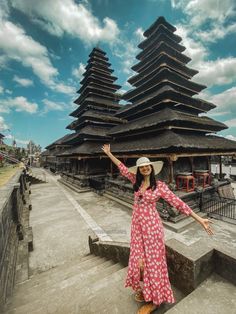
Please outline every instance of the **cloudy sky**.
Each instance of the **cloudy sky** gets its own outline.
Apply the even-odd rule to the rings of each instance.
[[[208,116],[225,123],[230,128],[218,134],[236,140],[236,0],[230,0],[72,0],[0,0],[0,132],[6,135],[8,144],[12,142],[12,137],[16,139],[18,146],[24,146],[30,139],[44,147],[69,132],[65,128],[71,121],[69,114],[75,107],[76,92],[79,88],[79,83],[91,49],[97,45],[106,51],[121,87],[121,93],[131,88],[126,79],[134,74],[131,70],[131,66],[136,63],[135,57],[139,51],[137,45],[143,40],[142,33],[160,16],[164,16],[169,22],[177,27],[177,34],[183,38],[182,44],[188,49],[184,53],[193,59],[188,65],[200,72],[192,80],[206,84],[208,88],[201,93],[200,97],[217,105],[216,109],[209,111]]]

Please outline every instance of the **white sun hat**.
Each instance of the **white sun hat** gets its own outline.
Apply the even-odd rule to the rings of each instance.
[[[146,157],[140,157],[136,162],[136,166],[135,166],[128,168],[129,172],[136,174],[137,172],[137,168],[141,166],[150,165],[152,165],[154,169],[155,174],[157,174],[161,172],[163,166],[163,162],[162,161],[158,161],[152,162]]]

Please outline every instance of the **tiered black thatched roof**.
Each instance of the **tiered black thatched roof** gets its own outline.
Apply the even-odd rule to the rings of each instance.
[[[120,86],[114,83],[117,78],[112,75],[113,71],[110,67],[111,64],[109,63],[105,52],[98,48],[94,48],[90,54],[85,73],[83,75],[84,77],[81,82],[81,86],[77,93],[80,93],[79,97],[74,101],[79,107],[70,114],[77,119],[67,126],[67,129],[74,130],[75,132],[71,138],[65,141],[65,143],[74,145],[62,155],[70,155],[77,154],[80,145],[90,141],[93,143],[90,146],[95,148],[97,142],[102,143],[111,140],[111,138],[107,133],[110,128],[126,121],[119,117],[115,117],[115,113],[122,107],[119,103],[120,95],[116,93]],[[78,148],[74,146],[78,144]],[[83,150],[82,154],[87,150]]]
[[[143,50],[135,57],[140,61],[131,68],[138,73],[129,79],[129,83],[133,85],[133,89],[124,94],[122,99],[132,102],[118,111],[115,116],[129,120],[126,125],[116,126],[110,129],[109,134],[113,137],[114,143],[112,146],[113,151],[116,152],[131,154],[136,152],[163,153],[171,153],[184,152],[195,153],[204,151],[207,152],[214,150],[214,152],[236,150],[236,142],[231,141],[220,137],[208,135],[209,133],[213,134],[228,127],[222,123],[201,115],[216,107],[215,105],[196,97],[206,86],[193,82],[192,78],[198,71],[188,68],[187,64],[191,59],[184,54],[185,47],[180,44],[182,38],[173,33],[177,30],[162,17],[159,17],[149,29],[144,32],[145,39],[137,46]]]

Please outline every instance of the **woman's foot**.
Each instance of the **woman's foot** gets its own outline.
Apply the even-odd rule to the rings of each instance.
[[[152,303],[149,303],[144,305],[138,310],[137,314],[149,314],[156,309],[157,309],[157,305],[156,305]]]
[[[146,301],[144,299],[143,292],[141,291],[139,291],[135,293],[135,299],[137,302],[141,302],[139,303]]]

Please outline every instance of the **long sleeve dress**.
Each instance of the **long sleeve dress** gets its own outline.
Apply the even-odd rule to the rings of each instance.
[[[134,200],[131,224],[131,236],[129,261],[127,275],[124,287],[131,287],[136,291],[141,290],[140,281],[140,275],[139,260],[143,259],[144,263],[143,284],[143,294],[146,302],[152,301],[154,304],[159,305],[164,302],[170,303],[174,303],[175,299],[171,287],[169,280],[164,239],[164,230],[162,222],[158,212],[156,209],[156,203],[161,197],[169,203],[183,213],[189,216],[192,212],[191,208],[173,193],[164,182],[158,180],[156,189],[154,190],[149,189],[144,192],[141,191],[142,185],[137,192],[134,192]],[[121,162],[118,167],[121,175],[130,180],[133,185],[136,180],[136,175],[129,172],[127,167]]]

